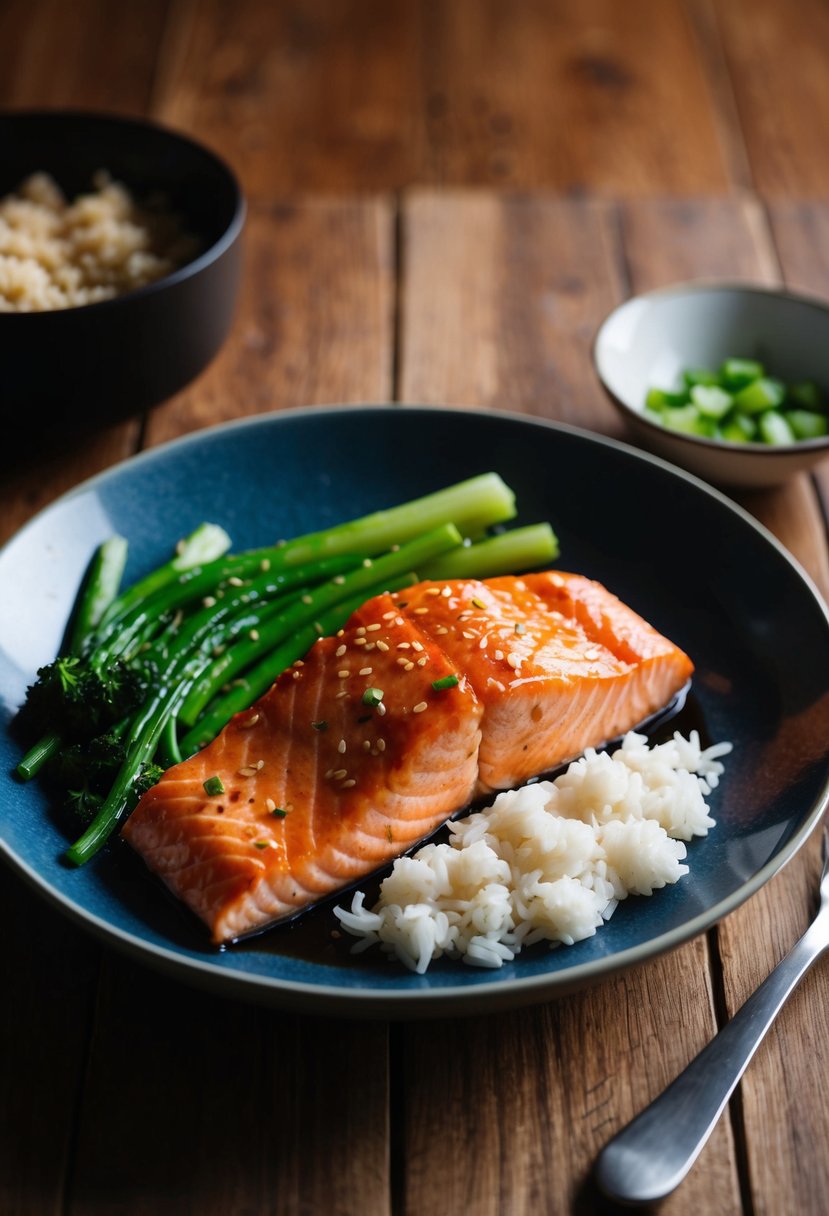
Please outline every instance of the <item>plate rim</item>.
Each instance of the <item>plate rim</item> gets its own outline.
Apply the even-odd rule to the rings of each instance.
[[[769,861],[726,897],[675,928],[626,949],[559,971],[489,983],[480,979],[473,985],[461,983],[432,988],[383,990],[376,987],[348,987],[274,977],[216,965],[211,959],[196,959],[114,925],[55,888],[0,836],[0,855],[28,885],[74,923],[127,956],[192,985],[219,993],[298,1012],[386,1018],[465,1016],[556,999],[655,958],[684,944],[741,906],[788,863],[811,835],[829,806],[829,774],[821,791],[798,827]],[[0,547],[0,563],[10,545],[19,543],[40,520],[64,503],[117,476],[126,467],[134,467],[208,438],[248,428],[268,427],[301,417],[411,411],[522,423],[616,450],[690,483],[756,531],[790,565],[803,582],[829,628],[829,610],[814,580],[776,536],[739,504],[695,475],[631,444],[580,427],[513,410],[398,402],[309,405],[275,410],[202,428],[128,456],[68,489],[39,510]]]

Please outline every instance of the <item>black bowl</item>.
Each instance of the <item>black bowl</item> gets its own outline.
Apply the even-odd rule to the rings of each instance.
[[[211,152],[187,138],[147,122],[106,115],[65,111],[0,113],[0,197],[14,191],[31,172],[48,171],[69,198],[90,189],[93,177],[100,169],[124,184],[138,201],[157,193],[181,219],[182,228],[199,242],[195,258],[165,278],[113,299],[78,307],[38,313],[0,313],[0,421],[15,428],[63,434],[117,420],[160,403],[189,383],[217,353],[230,328],[239,284],[244,203],[238,183],[229,168]]]

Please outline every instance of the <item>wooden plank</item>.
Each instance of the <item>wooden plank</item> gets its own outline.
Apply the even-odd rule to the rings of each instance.
[[[67,1209],[73,1216],[193,1213],[208,1216],[247,1211],[293,1216],[298,1212],[359,1212],[371,1216],[388,1216],[390,1187],[387,1106],[387,1030],[383,1024],[329,1023],[273,1013],[192,991],[113,955],[104,966]],[[387,202],[330,201],[257,210],[252,226],[245,300],[234,337],[214,367],[180,398],[157,411],[148,423],[147,442],[156,443],[177,433],[235,414],[303,402],[387,397],[391,396],[393,215]]]
[[[153,445],[199,427],[280,408],[317,403],[380,401],[388,398],[392,379],[394,290],[394,216],[389,201],[377,198],[358,201],[341,198],[252,208],[245,234],[245,263],[239,309],[230,340],[211,367],[191,387],[152,413],[147,426],[147,442]]]
[[[11,0],[0,7],[0,105],[18,107],[64,107],[99,109],[141,115],[148,104],[154,78],[156,55],[166,18],[167,0],[144,0],[140,3],[110,3],[106,0],[77,0],[70,6],[59,0]]]
[[[265,200],[292,190],[355,189],[377,190],[405,183],[416,170],[412,97],[416,97],[418,62],[409,52],[416,35],[416,11],[411,3],[390,5],[381,0],[344,0],[333,6],[325,0],[294,0],[276,5],[267,0],[239,0],[231,6],[219,0],[175,0],[153,106],[155,115],[178,127],[204,135],[238,169],[249,197]]]
[[[543,0],[527,0],[519,6],[488,0],[473,5],[432,3],[423,6],[423,74],[426,84],[425,103],[428,164],[420,168],[418,180],[424,183],[599,191],[624,196],[658,192],[716,192],[729,188],[729,173],[717,135],[712,95],[700,64],[696,40],[681,3],[671,0],[630,0],[622,6],[610,0],[567,0],[552,5]]]
[[[153,111],[173,124],[204,134],[235,164],[252,198],[297,189],[397,188],[413,184],[484,185],[613,191],[626,195],[654,191],[716,192],[727,188],[731,180],[718,137],[711,91],[698,59],[696,39],[680,0],[630,0],[623,8],[609,0],[527,0],[519,6],[505,6],[497,0],[455,5],[407,0],[389,6],[380,0],[344,0],[336,6],[317,0],[272,5],[265,0],[245,0],[230,7],[217,0],[178,0],[173,12]]]
[[[815,1043],[826,1041],[829,980],[825,967],[810,978],[788,1008],[742,1082],[738,1115],[745,1139],[752,1210],[757,1213],[792,1211],[817,1216],[824,1211],[829,1169],[822,1151],[811,1152],[804,1146],[825,1144],[829,1132],[829,1102],[821,1088],[814,1085]],[[700,271],[773,281],[777,278],[777,256],[757,203],[746,200],[712,204],[642,203],[625,210],[625,239],[635,287],[655,287],[671,278],[687,276],[689,258],[700,258]],[[773,881],[717,928],[727,1010],[734,1012],[802,932],[813,904],[819,841],[815,838]],[[829,587],[825,537],[819,507],[809,479],[801,476],[775,490],[740,494],[740,501],[777,535],[825,590]],[[796,265],[805,265],[812,244],[808,224],[798,228],[803,245]],[[777,244],[785,265],[796,239],[797,225],[787,229],[788,241]]]
[[[405,204],[403,259],[405,290],[402,310],[399,395],[408,402],[506,408],[618,433],[621,424],[589,369],[591,343],[600,319],[622,298],[621,274],[613,260],[614,214],[607,203],[513,197],[506,203],[490,194],[411,192]]]
[[[717,14],[755,184],[760,193],[777,198],[822,197],[829,191],[829,167],[825,156],[826,116],[829,111],[829,11],[822,0],[798,0],[798,4],[783,4],[776,0],[717,0]]]
[[[434,1027],[410,1025],[405,1030],[405,1209],[410,1216],[469,1209],[477,1215],[597,1209],[587,1176],[594,1156],[608,1137],[664,1086],[714,1031],[706,943],[704,939],[582,994],[537,1009]],[[587,355],[590,335],[620,294],[619,253],[613,247],[612,213],[597,204],[419,194],[407,202],[402,317],[401,397],[420,401],[428,387],[433,399],[529,408],[547,417],[572,420],[576,403],[584,403],[582,419],[602,429],[610,416],[595,387]],[[675,1215],[699,1211],[733,1213],[740,1208],[734,1150],[728,1123],[718,1127],[700,1169],[663,1209]],[[552,392],[550,366],[567,391]],[[574,264],[578,266],[576,291],[569,282]]]

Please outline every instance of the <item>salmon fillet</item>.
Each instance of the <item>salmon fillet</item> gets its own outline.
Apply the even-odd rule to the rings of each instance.
[[[142,798],[122,832],[150,868],[208,925],[215,943],[227,942],[288,918],[373,872],[416,845],[479,794],[514,786],[634,727],[667,704],[689,680],[693,666],[686,655],[599,584],[579,576],[555,572],[515,578],[427,582],[367,601],[335,637],[322,639],[249,710],[237,715],[210,746],[167,772]],[[203,782],[218,776],[225,792],[210,796]]]

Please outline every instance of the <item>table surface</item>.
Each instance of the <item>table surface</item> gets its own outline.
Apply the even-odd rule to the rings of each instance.
[[[151,116],[204,138],[237,168],[250,202],[244,285],[237,321],[224,351],[193,386],[149,415],[2,472],[0,526],[5,537],[65,488],[136,451],[226,419],[309,403],[402,401],[506,408],[621,434],[590,370],[589,345],[600,318],[625,295],[689,276],[733,277],[829,294],[829,159],[824,155],[829,92],[829,8],[820,0],[679,0],[472,2],[150,0],[108,5],[102,0],[8,0],[0,6],[0,105],[92,107]],[[681,949],[579,995],[513,1013],[428,1023],[350,1022],[276,1013],[195,992],[96,945],[4,872],[1,887],[5,997],[0,1005],[0,1210],[5,1214],[266,1213],[382,1216],[607,1211],[588,1178],[599,1147],[685,1065],[793,944],[813,910],[819,849],[817,838],[741,910]],[[823,1214],[829,1185],[827,1070],[829,968],[808,975],[768,1037],[690,1177],[662,1209],[669,1214]],[[738,498],[783,541],[825,592],[829,589],[826,532],[827,470],[777,489]]]

